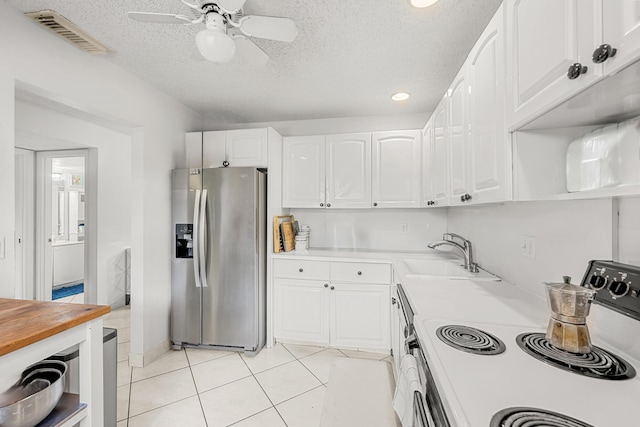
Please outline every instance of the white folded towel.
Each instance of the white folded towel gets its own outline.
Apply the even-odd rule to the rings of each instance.
[[[393,401],[393,407],[401,421],[402,427],[414,427],[414,391],[421,392],[417,362],[414,356],[410,354],[406,354],[402,359],[394,396]]]

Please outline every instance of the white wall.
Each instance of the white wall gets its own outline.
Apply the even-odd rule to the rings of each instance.
[[[124,305],[124,249],[131,246],[131,136],[123,134],[69,115],[23,101],[17,100],[15,106],[16,146],[29,148],[35,144],[46,146],[48,140],[55,139],[57,144],[67,141],[73,147],[94,147],[98,149],[98,218],[97,231],[98,235],[97,258],[97,301],[115,306]]]
[[[14,253],[14,104],[16,83],[32,92],[84,111],[128,125],[132,130],[131,184],[132,192],[132,341],[131,352],[138,355],[137,363],[141,362],[141,355],[166,344],[169,337],[170,274],[170,171],[184,154],[184,132],[202,129],[202,117],[141,80],[104,59],[85,53],[41,28],[4,2],[0,2],[0,49],[3,55],[0,71],[0,199],[11,202],[0,205],[0,237],[6,237],[6,257],[0,260],[0,297],[13,297]]]
[[[370,116],[339,118],[316,119],[292,121],[250,123],[222,124],[212,118],[205,118],[204,130],[227,130],[272,127],[283,136],[319,135],[392,130],[422,129],[431,113],[417,113],[417,114],[383,116]]]
[[[640,196],[633,198],[623,198],[618,201],[619,213],[619,261],[623,263],[640,266]]]
[[[447,227],[447,209],[378,209],[356,210],[302,209],[291,209],[291,212],[299,223],[309,225],[311,229],[309,245],[313,248],[351,248],[377,250],[420,251],[428,251],[426,246],[430,242],[441,239]]]
[[[617,202],[607,199],[595,200],[555,201],[508,203],[501,205],[449,208],[448,230],[468,237],[473,243],[477,261],[481,266],[541,298],[545,298],[543,282],[561,282],[563,274],[572,276],[572,283],[580,283],[590,260],[598,259],[611,260],[618,251],[620,261],[640,265],[640,248],[637,242],[640,237],[640,199],[624,199]],[[640,334],[640,322],[634,320],[597,305],[593,305],[589,319],[594,344],[599,345],[606,341],[626,351],[634,357],[640,357],[640,342],[634,338]],[[523,233],[536,238],[535,259],[524,257],[521,253],[521,241]],[[620,234],[620,245],[615,239]],[[619,206],[619,232],[618,227],[618,210]]]

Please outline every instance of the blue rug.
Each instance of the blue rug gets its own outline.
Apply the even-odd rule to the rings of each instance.
[[[84,292],[84,285],[85,284],[81,283],[76,285],[55,289],[52,292],[52,300],[54,300],[74,295],[79,294]]]

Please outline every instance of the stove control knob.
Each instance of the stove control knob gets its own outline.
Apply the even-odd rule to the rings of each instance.
[[[629,293],[630,289],[629,284],[623,281],[619,281],[615,280],[609,286],[609,291],[612,297],[615,299],[622,297]]]
[[[592,289],[596,289],[597,290],[601,289],[605,287],[607,283],[607,279],[605,277],[597,275],[592,275],[589,281],[589,283]]]

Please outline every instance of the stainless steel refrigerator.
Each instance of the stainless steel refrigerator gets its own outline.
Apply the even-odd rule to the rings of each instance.
[[[180,169],[172,171],[172,212],[173,236],[171,323],[171,338],[174,349],[190,346],[202,346],[229,349],[255,354],[265,345],[266,333],[266,174],[256,168],[216,168],[212,169]]]

